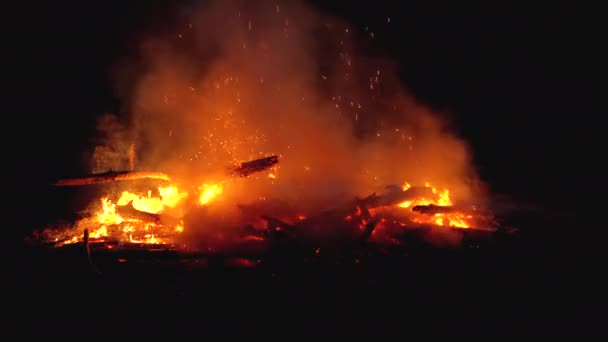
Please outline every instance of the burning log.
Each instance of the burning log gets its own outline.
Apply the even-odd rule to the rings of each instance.
[[[366,223],[364,229],[360,238],[360,241],[364,243],[368,241],[376,227],[379,221],[378,219],[374,219],[369,222]]]
[[[144,179],[150,179],[166,181],[172,181],[169,175],[159,172],[133,171],[109,171],[104,173],[90,175],[85,177],[62,179],[52,183],[53,186],[79,186],[113,182],[120,181]],[[279,162],[278,156],[271,156],[242,163],[230,172],[232,176],[246,177],[253,173],[259,172],[267,169],[273,166]]]
[[[428,204],[430,205],[418,205],[413,207],[412,210],[419,213],[424,214],[433,215],[437,214],[450,213],[457,211],[453,206],[440,206],[432,204]]]
[[[131,200],[127,205],[121,206],[116,206],[116,212],[124,218],[140,220],[140,221],[158,224],[171,225],[176,225],[180,223],[180,219],[172,216],[147,212],[136,209],[133,205],[133,203]]]
[[[433,193],[431,188],[427,187],[413,187],[406,190],[397,189],[391,186],[387,187],[388,192],[380,196],[374,193],[367,197],[362,199],[356,199],[355,203],[359,206],[369,208],[374,208],[382,206],[392,206],[407,201],[413,200],[419,198],[431,198],[435,196]]]
[[[116,213],[125,218],[135,219],[147,222],[157,223],[161,223],[161,215],[157,214],[141,211],[134,208],[132,200],[127,205],[121,206],[116,206]]]
[[[171,178],[166,174],[159,172],[144,172],[122,171],[109,171],[104,173],[91,175],[91,176],[79,178],[61,179],[51,184],[55,186],[78,186],[95,184],[130,180],[147,179],[151,179],[167,181],[171,181]]]
[[[231,170],[231,173],[233,176],[246,177],[253,173],[259,172],[270,168],[279,162],[278,156],[274,155],[276,156],[272,156],[241,163],[239,166]]]
[[[263,215],[260,217],[267,222],[267,230],[264,231],[264,236],[278,242],[279,241],[283,241],[286,239],[294,237],[294,230],[295,226],[292,225],[278,219]]]

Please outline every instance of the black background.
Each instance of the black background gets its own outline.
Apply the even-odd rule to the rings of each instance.
[[[418,99],[438,109],[452,112],[458,133],[470,143],[478,170],[495,193],[502,193],[565,217],[560,226],[535,228],[553,232],[544,239],[529,240],[529,246],[545,258],[563,261],[566,256],[588,249],[572,242],[593,238],[595,231],[572,218],[579,206],[582,190],[589,186],[596,163],[587,160],[601,161],[601,154],[592,154],[597,117],[602,114],[599,108],[598,74],[603,62],[596,53],[601,34],[598,10],[580,5],[516,5],[506,1],[492,2],[479,6],[427,1],[315,1],[316,5],[361,26],[368,25],[374,29],[378,41],[399,63],[402,79]],[[82,152],[94,132],[96,118],[104,112],[117,112],[120,107],[109,80],[109,67],[135,42],[142,27],[170,25],[170,18],[179,6],[180,1],[66,2],[22,3],[19,7],[9,8],[7,55],[10,61],[4,65],[10,103],[2,117],[6,162],[3,167],[8,174],[7,193],[14,194],[7,226],[19,235],[32,224],[48,219],[53,206],[40,204],[54,201],[43,189],[49,180],[64,175],[82,172]],[[567,272],[573,267],[551,265],[552,272]],[[565,289],[560,298],[573,295],[573,289]]]

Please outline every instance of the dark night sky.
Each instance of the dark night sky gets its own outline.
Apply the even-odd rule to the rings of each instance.
[[[418,99],[439,109],[453,112],[459,133],[472,145],[476,164],[484,178],[495,191],[523,196],[529,200],[550,206],[563,204],[558,195],[576,194],[576,180],[584,179],[587,168],[581,162],[589,150],[578,146],[588,135],[589,121],[598,113],[596,93],[591,89],[599,64],[591,49],[598,33],[597,24],[589,15],[593,9],[552,5],[547,7],[517,6],[504,2],[477,7],[421,1],[316,1],[321,7],[362,26],[366,24],[376,28],[378,42],[399,61],[402,78]],[[33,191],[50,178],[80,172],[82,150],[93,133],[96,117],[106,111],[115,113],[121,105],[113,94],[108,72],[110,65],[133,46],[139,32],[153,23],[157,29],[162,29],[175,9],[178,1],[73,2],[26,4],[14,11],[10,34],[15,45],[10,52],[17,60],[8,67],[8,77],[16,103],[4,116],[5,128],[10,138],[11,171],[17,175],[15,185],[24,186]],[[390,15],[391,25],[385,21]]]

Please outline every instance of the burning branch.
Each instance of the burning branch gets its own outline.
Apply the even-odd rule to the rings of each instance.
[[[152,179],[166,181],[171,181],[171,177],[165,173],[157,172],[133,171],[109,171],[104,173],[91,175],[86,177],[62,179],[50,184],[54,186],[79,186],[113,182],[120,181],[144,179]],[[271,156],[242,163],[229,171],[232,176],[245,177],[257,172],[263,171],[270,168],[279,162],[278,156]]]
[[[79,178],[61,179],[51,184],[55,186],[78,186],[112,182],[119,181],[146,179],[153,179],[167,181],[171,181],[171,178],[166,174],[159,172],[142,172],[120,171],[109,171],[105,173],[92,175],[88,177]]]

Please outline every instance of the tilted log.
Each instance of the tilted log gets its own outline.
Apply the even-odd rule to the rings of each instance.
[[[127,171],[108,171],[107,173],[95,174],[86,177],[63,179],[61,179],[51,184],[55,186],[78,186],[112,182],[120,181],[144,179],[151,179],[167,181],[171,181],[171,178],[166,174],[159,172]]]
[[[150,179],[166,181],[171,181],[171,177],[165,173],[159,172],[137,171],[114,171],[110,170],[108,172],[81,177],[62,179],[56,181],[50,184],[56,186],[79,186],[130,180],[146,179]],[[279,162],[279,157],[275,155],[246,162],[242,162],[237,166],[230,169],[229,175],[239,177],[246,177],[253,173],[263,171],[270,168]]]
[[[246,177],[253,173],[259,172],[270,168],[279,162],[278,156],[274,155],[274,156],[267,157],[241,163],[235,168],[231,169],[230,174],[234,176]]]

